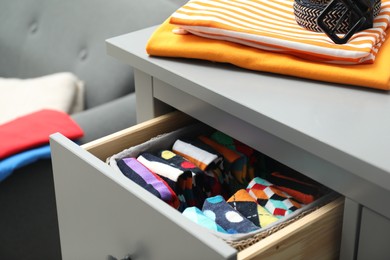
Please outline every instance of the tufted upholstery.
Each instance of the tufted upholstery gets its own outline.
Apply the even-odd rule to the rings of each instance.
[[[185,0],[117,0],[113,1],[97,0],[0,0],[0,77],[32,78],[62,71],[71,71],[86,83],[86,98],[85,103],[88,109],[103,105],[126,96],[127,101],[122,100],[118,105],[113,104],[78,115],[73,116],[76,120],[86,131],[86,136],[81,142],[86,142],[131,125],[135,123],[135,98],[132,94],[134,90],[132,69],[105,54],[105,39],[160,23],[170,15],[173,11],[186,2]],[[107,121],[103,128],[95,128],[97,119],[101,120],[103,115]],[[121,123],[110,117],[116,113],[118,118],[122,118]],[[122,110],[117,108],[127,104]],[[122,114],[117,111],[129,111]]]
[[[71,71],[87,82],[86,103],[89,108],[99,105],[134,91],[132,83],[132,75],[129,67],[118,62],[105,54],[105,39],[153,25],[161,22],[184,1],[154,0],[116,0],[112,1],[102,0],[0,0],[0,77],[18,77],[22,78],[33,77],[61,71]]]
[[[86,142],[135,124],[135,100],[132,68],[106,55],[105,46],[105,39],[160,23],[187,0],[16,0],[0,0],[0,77],[32,78],[62,71],[71,71],[85,82],[87,111],[72,115],[85,131],[85,137],[81,142]],[[20,169],[0,184],[0,259],[60,259],[59,242],[57,226],[54,193],[50,159]]]

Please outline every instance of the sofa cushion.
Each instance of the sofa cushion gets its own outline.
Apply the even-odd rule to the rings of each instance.
[[[73,72],[86,82],[86,95],[85,104],[87,109],[103,104],[128,94],[134,92],[133,71],[129,65],[118,61],[106,54],[105,43],[106,39],[161,23],[180,6],[187,2],[187,0],[119,0],[112,1],[102,0],[38,0],[0,0],[0,77],[30,78],[65,71]]]

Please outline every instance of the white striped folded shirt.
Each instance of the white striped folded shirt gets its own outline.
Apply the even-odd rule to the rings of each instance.
[[[356,33],[346,44],[335,44],[326,34],[307,30],[299,26],[295,20],[293,8],[294,0],[191,0],[171,15],[170,23],[176,25],[181,29],[198,36],[237,43],[268,51],[280,52],[315,61],[340,64],[355,64],[374,63],[376,55],[385,39],[386,31],[390,22],[390,0],[382,0],[381,12],[374,20],[373,27]]]

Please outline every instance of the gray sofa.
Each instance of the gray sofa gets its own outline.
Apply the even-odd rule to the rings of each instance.
[[[32,78],[64,71],[72,72],[85,82],[86,91],[85,95],[86,111],[71,115],[85,131],[81,144],[135,124],[135,99],[132,69],[105,54],[105,39],[160,23],[170,15],[173,11],[186,2],[185,0],[54,0],[0,0],[0,77]],[[0,184],[0,259],[61,259],[52,173],[50,160],[42,160],[18,170]]]

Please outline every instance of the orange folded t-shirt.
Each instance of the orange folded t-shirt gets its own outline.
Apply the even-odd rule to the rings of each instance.
[[[345,65],[324,63],[307,60],[287,54],[268,51],[231,42],[206,38],[190,34],[179,35],[171,32],[179,26],[170,24],[170,17],[153,33],[148,42],[146,48],[147,53],[152,56],[174,57],[198,59],[224,63],[229,63],[243,68],[292,76],[328,82],[358,86],[386,90],[390,90],[390,44],[388,40],[389,35],[386,35],[386,39],[377,53],[374,64]]]
[[[253,0],[249,1],[235,0],[191,0],[171,15],[170,23],[177,25],[183,30],[199,36],[214,39],[234,42],[268,51],[280,52],[297,56],[306,59],[336,64],[350,64],[373,63],[377,52],[384,40],[385,32],[390,22],[390,0],[383,0],[380,8],[373,22],[373,27],[356,33],[346,44],[335,44],[326,34],[308,30],[298,25],[295,19],[294,10],[295,0],[289,0]]]

